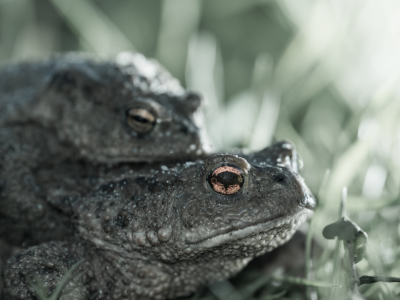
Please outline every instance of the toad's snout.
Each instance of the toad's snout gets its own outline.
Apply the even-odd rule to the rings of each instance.
[[[316,207],[316,199],[305,183],[303,178],[299,174],[288,168],[272,166],[264,167],[252,166],[252,173],[257,177],[262,179],[259,183],[265,186],[267,192],[282,191],[282,201],[290,199],[287,205],[296,205],[313,211]]]

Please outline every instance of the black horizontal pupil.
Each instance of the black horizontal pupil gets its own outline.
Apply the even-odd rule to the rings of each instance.
[[[130,117],[136,121],[143,123],[151,123],[149,119],[144,118],[138,115],[135,115]]]
[[[219,183],[224,185],[225,188],[227,188],[232,185],[238,185],[240,186],[243,182],[243,181],[242,177],[237,174],[233,172],[227,171],[223,172],[222,172],[215,176],[214,174],[213,178],[214,180]]]

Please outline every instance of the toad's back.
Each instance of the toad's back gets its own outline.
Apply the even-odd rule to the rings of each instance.
[[[159,86],[162,86],[161,92],[166,92],[172,95],[180,95],[185,92],[177,80],[173,77],[156,61],[146,59],[141,54],[121,53],[115,61],[104,61],[92,55],[84,53],[73,53],[58,54],[49,59],[40,61],[26,62],[8,65],[0,69],[0,125],[4,122],[5,118],[14,115],[17,111],[19,115],[23,112],[29,114],[32,108],[32,105],[49,83],[54,75],[61,70],[71,69],[78,69],[90,77],[94,80],[104,80],[104,75],[115,72],[116,67],[128,74],[136,78],[134,84],[135,88],[149,92],[160,92]],[[146,87],[143,80],[152,85]],[[119,78],[120,82],[125,79]],[[152,87],[155,91],[150,91]]]
[[[54,63],[50,61],[41,63],[24,63],[15,65],[11,65],[6,67],[0,71],[0,125],[4,122],[7,116],[13,115],[15,112],[23,110],[27,107],[29,107],[37,96],[38,92],[42,89],[45,84],[45,78],[54,71]]]

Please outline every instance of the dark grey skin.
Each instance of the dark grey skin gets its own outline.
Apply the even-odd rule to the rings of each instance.
[[[2,270],[2,300],[21,299],[35,299],[33,290],[27,283],[27,276],[46,283],[49,293],[53,291],[67,270],[80,261],[73,278],[63,291],[61,299],[139,299],[143,300],[164,299],[187,295],[205,284],[231,276],[238,272],[254,257],[270,251],[288,240],[299,226],[312,212],[315,206],[315,199],[295,169],[295,153],[291,143],[283,142],[249,156],[217,155],[203,161],[155,169],[147,172],[121,175],[95,192],[66,201],[58,201],[59,211],[68,216],[74,234],[63,241],[45,243],[28,249],[7,261]]]
[[[0,237],[6,240],[10,245],[27,246],[36,245],[47,241],[60,240],[72,234],[67,215],[59,213],[60,201],[67,202],[98,188],[107,190],[109,187],[108,183],[115,180],[128,171],[132,174],[144,174],[160,168],[161,164],[156,163],[152,164],[127,164],[117,165],[113,168],[101,165],[96,166],[80,163],[66,162],[39,168],[32,173],[37,189],[33,191],[19,190],[20,194],[30,195],[29,202],[20,204],[27,208],[26,213],[17,220],[3,216],[0,219]],[[287,149],[279,144],[268,148],[268,154],[261,152],[251,154],[250,158],[254,161],[265,161],[272,164],[279,163],[283,166],[290,167],[294,172],[298,172],[298,160],[297,153],[289,142],[282,145],[289,145]],[[29,209],[36,199],[43,199],[40,211]],[[0,259],[5,260],[10,256],[0,254]],[[173,163],[161,163],[165,166],[176,165]]]
[[[61,234],[64,230],[57,217],[48,213],[46,195],[36,175],[38,171],[51,169],[63,164],[86,170],[97,168],[106,168],[119,163],[135,162],[184,161],[201,157],[206,153],[209,146],[201,129],[201,116],[198,109],[202,101],[198,95],[184,90],[175,79],[156,62],[147,60],[140,54],[122,54],[114,61],[102,61],[87,55],[74,53],[61,55],[42,62],[14,64],[0,71],[0,236],[9,235],[17,245],[32,238],[26,235],[26,230],[36,228],[35,232],[39,233],[43,224],[53,224],[54,234]],[[79,178],[80,172],[70,174],[51,174],[55,177]],[[25,230],[18,225],[22,219],[31,221]],[[16,224],[19,228],[12,228],[7,224]],[[54,239],[51,234],[46,238]]]

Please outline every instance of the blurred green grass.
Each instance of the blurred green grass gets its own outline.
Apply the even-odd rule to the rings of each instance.
[[[295,143],[304,161],[303,175],[320,202],[313,221],[308,229],[311,235],[323,248],[320,258],[312,258],[307,279],[323,282],[331,282],[335,253],[335,242],[324,240],[321,234],[322,228],[336,219],[341,188],[347,185],[349,192],[347,214],[369,234],[367,257],[358,264],[359,275],[400,276],[399,244],[400,140],[399,114],[400,110],[398,73],[400,69],[398,33],[400,28],[400,4],[393,0],[378,1],[290,0],[137,0],[133,1],[81,0],[0,0],[0,65],[15,61],[46,57],[55,52],[64,51],[88,51],[107,57],[126,50],[141,52],[147,56],[156,58],[187,87],[202,92],[207,98],[206,125],[218,150],[242,147],[257,150],[276,140],[289,139]],[[251,299],[257,289],[260,299],[302,299],[304,295],[304,284],[299,287],[288,281],[278,281],[259,273],[245,272],[231,282],[227,281],[197,295],[197,299]],[[400,292],[400,284],[377,283],[359,288],[363,295],[369,299],[394,299]],[[342,289],[316,287],[308,290],[308,299],[336,299]],[[343,283],[347,274],[339,267],[333,283]],[[288,277],[285,269],[279,269],[272,276]],[[260,279],[263,286],[251,286]]]

